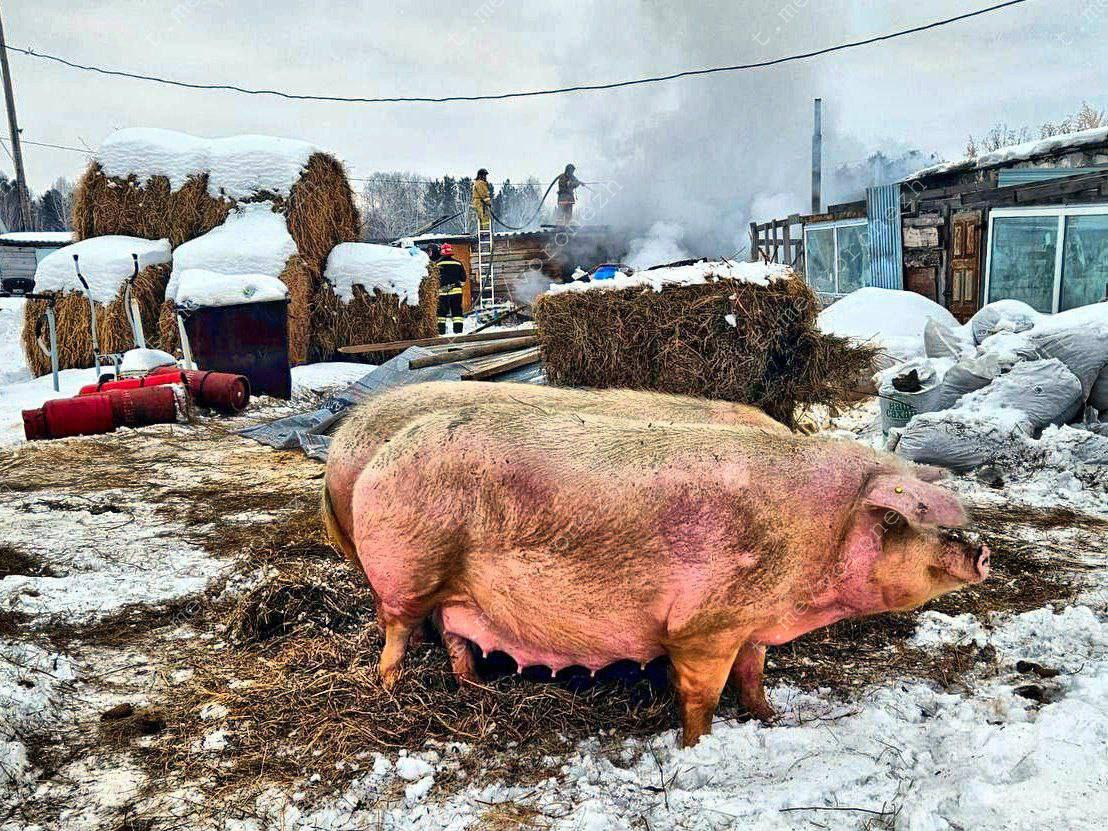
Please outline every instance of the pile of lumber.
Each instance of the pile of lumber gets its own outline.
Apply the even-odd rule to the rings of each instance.
[[[472,334],[366,344],[340,348],[341,353],[350,355],[392,357],[412,347],[420,347],[428,353],[409,361],[408,368],[413,370],[456,363],[461,368],[461,380],[490,380],[517,369],[539,363],[541,359],[535,328],[529,327],[493,332],[481,332]]]

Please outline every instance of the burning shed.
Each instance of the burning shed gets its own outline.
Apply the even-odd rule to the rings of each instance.
[[[612,258],[612,246],[605,226],[571,226],[567,228],[545,226],[535,230],[497,232],[493,234],[492,259],[493,290],[495,303],[526,304],[552,284],[566,281],[578,265],[589,267]],[[452,243],[454,259],[461,261],[472,281],[477,282],[478,264],[477,236],[469,234],[427,234],[415,238],[415,243],[425,249],[433,243]],[[469,311],[472,300],[466,292],[465,307]]]

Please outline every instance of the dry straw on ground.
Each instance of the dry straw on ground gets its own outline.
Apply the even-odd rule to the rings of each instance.
[[[670,286],[657,293],[650,288],[602,289],[543,295],[533,305],[547,379],[553,384],[596,388],[627,387],[729,400],[757,405],[772,416],[792,427],[797,406],[844,404],[859,377],[872,372],[873,349],[851,346],[843,339],[820,333],[815,323],[821,304],[803,280],[793,277],[763,285],[728,279],[697,285]]]
[[[66,292],[56,302],[57,339],[60,369],[91,367],[93,359],[91,332],[91,313],[86,295],[79,292]],[[169,278],[170,264],[157,264],[142,269],[135,281],[131,296],[138,302],[144,333],[149,347],[158,347],[159,307]],[[50,372],[50,357],[43,347],[48,347],[49,339],[45,315],[47,302],[43,300],[30,300],[25,303],[23,328],[21,337],[23,349],[29,367],[36,376]],[[122,352],[135,347],[135,340],[127,315],[122,287],[118,296],[108,304],[97,304],[97,333],[101,353]]]

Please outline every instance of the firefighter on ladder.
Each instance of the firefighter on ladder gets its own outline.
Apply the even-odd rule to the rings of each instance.
[[[462,334],[464,320],[463,307],[463,289],[467,280],[467,274],[462,263],[453,258],[453,247],[449,242],[441,245],[441,255],[437,262],[439,273],[440,288],[438,298],[438,330],[440,335],[447,334],[448,324],[452,324],[453,334]]]
[[[483,230],[490,227],[491,215],[492,190],[487,178],[489,172],[484,167],[478,170],[476,178],[473,183],[471,201],[472,208],[476,214],[479,226]]]

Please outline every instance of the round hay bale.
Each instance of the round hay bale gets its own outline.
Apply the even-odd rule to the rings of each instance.
[[[778,421],[793,426],[796,408],[816,404],[837,405],[847,400],[852,380],[871,366],[874,350],[850,346],[845,340],[826,335],[815,328],[820,301],[802,280],[792,277],[761,284],[726,278],[702,284],[665,286],[660,292],[649,288],[597,289],[543,295],[532,305],[548,381],[558,385],[600,388],[621,387],[716,398],[759,406]]]
[[[56,301],[56,316],[59,369],[92,367],[91,316],[87,296],[78,292],[65,292]],[[138,273],[132,293],[139,306],[144,332],[149,348],[159,347],[159,308],[169,277],[171,266],[166,263],[148,266]],[[133,335],[127,316],[122,288],[118,297],[108,304],[97,303],[97,333],[101,353],[122,352],[135,347]],[[25,301],[22,340],[23,349],[29,368],[37,377],[50,372],[50,359],[38,343],[49,343],[45,320],[47,302],[43,300]]]

